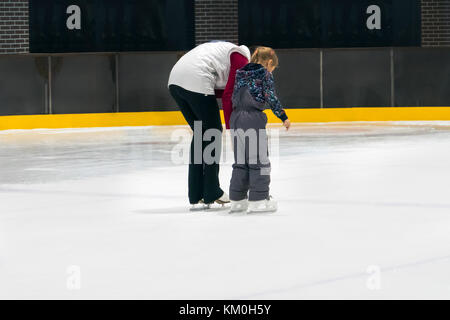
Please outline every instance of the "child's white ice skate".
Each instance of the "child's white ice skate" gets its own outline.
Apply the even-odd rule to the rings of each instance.
[[[259,201],[249,201],[248,213],[265,213],[276,212],[278,208],[277,202],[270,197],[267,199]]]
[[[246,212],[248,208],[249,204],[248,200],[246,199],[238,201],[231,201],[231,206],[230,213],[239,213]]]

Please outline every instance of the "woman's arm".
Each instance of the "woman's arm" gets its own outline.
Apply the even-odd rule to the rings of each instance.
[[[225,89],[222,95],[223,109],[226,127],[228,129],[230,128],[229,123],[232,111],[232,98],[235,82],[236,74],[237,70],[242,68],[248,64],[248,59],[244,56],[239,53],[233,52],[230,57],[231,64],[229,76]]]

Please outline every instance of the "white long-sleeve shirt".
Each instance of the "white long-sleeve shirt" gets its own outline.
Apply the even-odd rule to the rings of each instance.
[[[198,46],[184,55],[174,66],[170,74],[168,85],[177,85],[189,91],[209,95],[215,95],[215,89],[224,89],[227,83],[230,70],[230,57],[232,53],[237,52],[245,56],[250,60],[250,50],[245,46],[240,46],[227,42],[210,42]]]

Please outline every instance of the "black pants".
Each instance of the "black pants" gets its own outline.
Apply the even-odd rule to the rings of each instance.
[[[194,131],[194,121],[202,121],[202,138],[196,137],[202,141],[202,163],[194,163],[194,142],[196,138],[194,135],[191,143],[189,173],[189,189],[188,193],[190,204],[196,204],[203,198],[206,203],[211,203],[221,197],[224,193],[220,187],[219,178],[219,163],[208,164],[203,161],[203,152],[208,145],[215,141],[205,142],[203,140],[204,132],[209,129],[214,129],[223,130],[220,115],[219,107],[215,95],[206,95],[189,91],[175,85],[171,85],[169,89],[172,96],[176,102],[188,124],[194,132],[194,134],[199,134]],[[220,159],[220,155],[215,154],[216,158]]]

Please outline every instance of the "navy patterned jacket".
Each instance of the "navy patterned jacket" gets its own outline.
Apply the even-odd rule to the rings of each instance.
[[[250,63],[237,71],[232,101],[233,101],[233,109],[240,108],[246,108],[253,107],[260,110],[264,110],[266,105],[268,104],[276,116],[283,122],[288,118],[280,102],[275,93],[274,79],[272,74],[265,69],[261,64]]]

